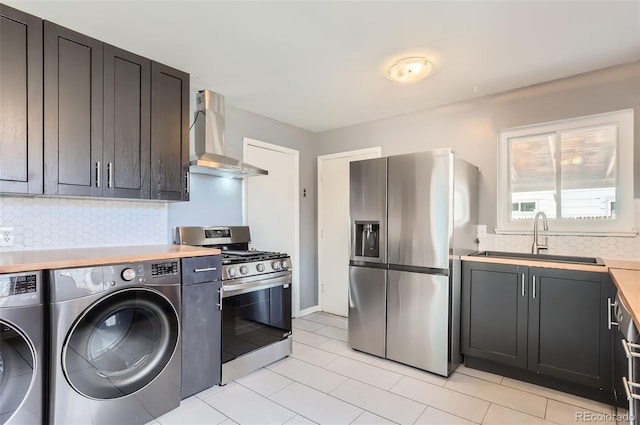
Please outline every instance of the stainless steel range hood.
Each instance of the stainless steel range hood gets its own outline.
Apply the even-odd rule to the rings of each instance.
[[[267,175],[268,171],[227,156],[225,154],[225,107],[224,96],[208,90],[202,90],[197,93],[196,100],[195,137],[195,151],[196,159],[190,160],[190,172],[196,174],[204,174],[234,178],[242,178],[250,176]]]

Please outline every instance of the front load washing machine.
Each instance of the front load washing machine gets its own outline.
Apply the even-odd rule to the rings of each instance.
[[[28,273],[0,274],[0,425],[29,424],[40,424],[44,422],[43,381],[43,364],[44,357],[43,348],[43,307],[41,293],[41,272],[26,272]]]
[[[51,343],[49,418],[52,425],[63,424],[144,424],[179,406],[181,389],[180,298],[180,261],[174,259],[50,271],[50,311]]]

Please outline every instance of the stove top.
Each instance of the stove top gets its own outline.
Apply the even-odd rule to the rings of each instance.
[[[222,264],[236,264],[248,262],[261,261],[286,258],[289,256],[285,253],[264,251],[258,251],[252,250],[246,251],[226,250],[222,250]]]
[[[279,252],[261,251],[249,249],[250,235],[248,226],[223,227],[219,226],[213,227],[178,227],[174,229],[174,243],[179,244],[190,245],[222,249],[222,280],[230,284],[230,280],[245,278],[259,279],[263,277],[268,280],[268,274],[290,272],[291,266],[291,261],[288,254]]]

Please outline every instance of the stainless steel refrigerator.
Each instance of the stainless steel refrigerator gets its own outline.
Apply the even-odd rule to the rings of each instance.
[[[459,338],[460,296],[460,256],[476,250],[478,168],[459,158],[449,148],[352,162],[350,166],[350,204],[351,238],[349,285],[349,343],[351,348],[403,363],[447,377],[460,362]]]

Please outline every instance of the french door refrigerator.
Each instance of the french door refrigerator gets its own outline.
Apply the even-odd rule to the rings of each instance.
[[[352,162],[350,166],[350,204],[351,238],[349,285],[349,343],[351,348],[403,363],[447,377],[460,362],[459,344],[460,290],[460,256],[476,250],[477,199],[477,167],[459,158],[449,148]]]

